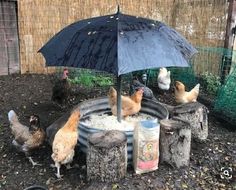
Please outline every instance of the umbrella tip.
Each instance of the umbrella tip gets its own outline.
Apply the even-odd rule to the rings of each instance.
[[[118,3],[117,5],[117,14],[121,13],[120,12],[120,7]]]

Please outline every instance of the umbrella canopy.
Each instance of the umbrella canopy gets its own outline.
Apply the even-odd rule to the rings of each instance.
[[[61,66],[81,68],[92,69],[109,72],[117,76],[117,109],[118,121],[121,121],[121,75],[129,72],[153,68],[174,66],[179,67],[185,67],[189,66],[188,61],[197,51],[192,45],[188,43],[186,39],[173,29],[161,22],[149,19],[123,14],[119,12],[119,6],[116,14],[97,17],[79,21],[68,26],[63,29],[53,37],[39,50],[43,55],[45,57],[47,66]]]
[[[92,69],[109,72],[117,76],[134,71],[152,68],[176,66],[177,67],[185,67],[189,66],[188,61],[197,51],[192,45],[188,43],[186,39],[173,29],[161,22],[144,18],[137,17],[123,14],[118,11],[116,14],[92,18],[76,22],[64,28],[47,42],[39,51],[45,56],[47,66],[61,66],[83,68]]]

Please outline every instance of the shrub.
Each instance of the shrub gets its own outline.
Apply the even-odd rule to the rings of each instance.
[[[91,71],[84,70],[80,70],[73,75],[77,75],[73,78],[68,80],[73,84],[79,84],[85,87],[89,87],[90,88],[96,86],[100,86],[100,87],[112,85],[113,84],[113,80],[112,77],[108,76],[106,76],[103,74],[96,73]]]

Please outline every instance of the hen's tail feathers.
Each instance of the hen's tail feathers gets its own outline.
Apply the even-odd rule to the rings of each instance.
[[[13,110],[10,110],[8,113],[8,118],[10,123],[15,122],[13,121],[18,121],[18,118],[16,114]]]
[[[115,89],[112,87],[110,87],[108,95],[110,98],[116,97],[117,93]]]
[[[191,90],[197,93],[198,94],[199,94],[200,84],[198,84]]]
[[[116,101],[117,94],[116,90],[112,87],[111,86],[108,93],[109,103],[112,105],[114,105]]]
[[[109,95],[116,95],[116,90],[112,87],[110,87],[109,91]]]

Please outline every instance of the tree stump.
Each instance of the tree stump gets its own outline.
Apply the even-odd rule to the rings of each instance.
[[[99,180],[103,182],[116,182],[125,177],[127,168],[127,139],[125,133],[120,131],[114,130],[104,131],[96,133],[90,135],[88,139],[87,165],[87,174],[88,180]]]
[[[185,121],[169,119],[165,119],[160,121],[161,128],[160,139],[160,158],[161,162],[166,162],[170,164],[178,167],[185,166],[189,164],[190,157],[191,135],[191,131],[189,123],[185,122]]]
[[[193,102],[195,103],[190,103],[184,104],[177,106],[175,106],[171,114],[173,118],[177,117],[181,119],[189,122],[190,124],[193,139],[198,140],[203,140],[207,139],[208,135],[208,115],[207,115],[209,111],[208,110],[204,105],[198,102]]]

